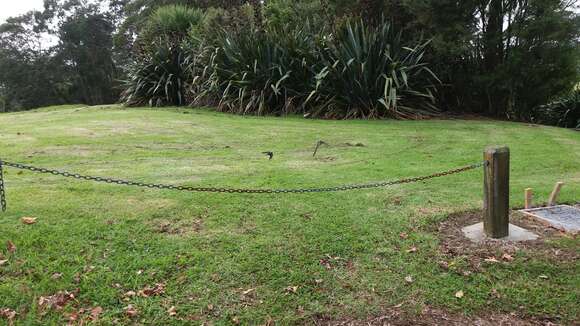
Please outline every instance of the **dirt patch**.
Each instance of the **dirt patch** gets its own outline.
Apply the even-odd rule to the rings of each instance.
[[[183,236],[200,232],[203,226],[203,221],[199,218],[191,220],[176,220],[160,219],[154,220],[151,224],[153,229],[156,233],[160,233],[170,235],[174,235]]]
[[[405,311],[399,307],[393,307],[388,309],[382,314],[364,319],[346,319],[342,320],[330,319],[323,317],[314,320],[315,325],[349,326],[368,325],[379,325],[383,326],[388,325],[462,325],[475,325],[484,326],[507,325],[523,326],[526,325],[556,325],[546,320],[523,319],[514,314],[488,314],[485,318],[479,317],[470,317],[426,306],[420,313],[416,314]]]
[[[472,271],[479,271],[482,263],[486,260],[494,259],[501,260],[510,260],[512,255],[519,251],[523,251],[527,254],[540,257],[551,261],[564,263],[577,260],[580,255],[576,249],[557,247],[550,241],[564,237],[574,238],[575,236],[547,226],[533,218],[525,216],[518,212],[511,212],[510,217],[510,223],[522,227],[535,233],[540,236],[536,240],[513,243],[490,239],[480,243],[473,243],[463,235],[462,228],[482,221],[482,212],[478,210],[453,214],[438,226],[436,231],[440,239],[440,250],[444,256],[449,258],[462,257],[466,258]]]

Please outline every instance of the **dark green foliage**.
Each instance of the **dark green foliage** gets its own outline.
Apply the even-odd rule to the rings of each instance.
[[[59,54],[56,58],[60,58],[65,62],[67,69],[71,70],[72,80],[81,102],[91,105],[115,102],[118,96],[114,90],[115,82],[115,65],[112,58],[112,38],[113,26],[107,17],[101,14],[89,12],[80,12],[63,22],[59,31],[59,37],[61,42]]]
[[[124,99],[129,103],[158,105],[215,104],[222,110],[279,114],[297,112],[326,117],[384,117],[415,118],[433,114],[435,106],[445,111],[467,112],[519,120],[528,120],[536,108],[569,91],[578,81],[580,18],[569,0],[364,0],[163,0],[45,0],[45,10],[13,19],[0,30],[0,87],[0,99],[4,111],[66,102],[109,103],[119,98],[118,79],[128,80]],[[383,20],[391,23],[391,28],[401,33],[397,42],[415,50],[411,51],[401,46],[386,61],[379,43],[373,45],[345,37],[349,22],[362,20],[366,26],[381,29]],[[47,33],[59,38],[56,46],[44,47],[41,39]],[[379,64],[382,59],[386,70],[371,71],[360,69],[361,65]],[[347,53],[351,42],[358,42],[364,55]],[[409,71],[388,66],[406,61]],[[396,96],[384,96],[386,86],[388,94],[393,94],[390,85],[396,85]],[[400,77],[376,78],[375,73]],[[406,84],[400,71],[408,74]],[[401,57],[407,51],[413,54]]]
[[[139,42],[140,54],[135,62],[131,64],[128,70],[128,78],[125,82],[125,89],[121,96],[121,101],[128,105],[148,105],[153,106],[174,105],[179,106],[187,104],[186,99],[186,87],[190,84],[188,70],[190,52],[185,41],[186,36],[190,33],[195,33],[195,29],[203,22],[204,16],[201,11],[180,6],[168,6],[159,8],[152,16],[145,29],[144,35]]]
[[[31,12],[19,17],[10,19],[0,27],[0,97],[3,103],[3,110],[12,111],[57,104],[70,103],[102,104],[116,101],[117,95],[115,79],[117,72],[113,59],[111,35],[114,28],[109,16],[101,11],[100,5],[74,1],[63,1],[49,0],[45,12]],[[46,44],[46,34],[58,37],[58,43]]]
[[[242,114],[282,114],[302,112],[304,102],[308,94],[317,65],[319,54],[314,35],[305,29],[278,28],[261,33],[252,33],[248,30],[235,33],[225,33],[219,41],[219,45],[211,59],[215,89],[210,89],[207,95],[215,97],[220,110]]]
[[[567,128],[580,128],[580,89],[576,89],[572,93],[548,104],[536,107],[531,113],[531,120],[537,123],[562,127]]]
[[[129,79],[124,82],[125,88],[121,96],[121,101],[127,105],[134,106],[141,105],[158,106],[171,105],[180,106],[186,104],[185,97],[185,92],[188,76],[186,72],[188,64],[188,58],[182,48],[174,48],[175,45],[166,43],[160,41],[152,47],[147,55],[130,66],[128,73]]]
[[[408,48],[402,44],[400,34],[393,32],[388,24],[383,24],[378,28],[369,28],[361,22],[353,24],[348,23],[335,32],[336,37],[324,40],[326,33],[316,34],[307,24],[302,28],[271,28],[259,33],[252,33],[249,29],[238,32],[224,32],[213,52],[209,50],[204,53],[211,56],[199,61],[200,66],[207,65],[211,73],[197,66],[194,76],[195,84],[193,96],[205,103],[214,103],[219,110],[241,114],[276,114],[301,113],[311,116],[330,118],[419,118],[436,114],[432,92],[437,79],[422,60],[426,42]]]
[[[435,99],[433,95],[438,79],[423,60],[427,42],[408,47],[403,44],[400,33],[395,32],[388,23],[379,24],[377,28],[366,27],[363,22],[348,23],[336,32],[336,37],[324,52],[325,66],[316,76],[317,85],[313,96],[319,104],[318,108],[314,111],[314,115],[332,118],[380,118],[389,117],[394,118],[415,119],[436,114]]]

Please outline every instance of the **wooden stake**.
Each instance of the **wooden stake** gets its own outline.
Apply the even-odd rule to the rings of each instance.
[[[529,209],[533,208],[533,192],[532,188],[526,188],[525,191],[525,209]]]
[[[484,206],[483,213],[485,233],[490,237],[495,238],[502,238],[508,236],[509,232],[509,166],[510,152],[508,147],[489,147],[484,152],[484,160],[488,161],[484,169]]]
[[[557,182],[549,198],[548,202],[548,206],[553,206],[555,205],[559,194],[561,189],[564,184],[564,182]]]

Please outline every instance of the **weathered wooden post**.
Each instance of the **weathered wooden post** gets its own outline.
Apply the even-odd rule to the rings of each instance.
[[[533,206],[533,192],[532,188],[526,188],[524,194],[525,192],[525,203],[524,208],[527,209],[531,209]]]
[[[508,236],[509,232],[509,165],[510,153],[508,147],[487,147],[484,152],[484,159],[487,163],[484,169],[484,207],[483,211],[484,219],[484,230],[487,236],[494,238],[502,238]]]

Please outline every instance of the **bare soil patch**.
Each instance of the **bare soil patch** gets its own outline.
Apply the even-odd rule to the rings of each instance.
[[[446,312],[445,310],[438,309],[427,306],[418,314],[411,313],[397,307],[392,307],[388,309],[382,314],[364,319],[352,319],[334,320],[322,318],[313,321],[315,325],[342,326],[379,326],[395,325],[399,326],[432,325],[448,325],[457,326],[472,325],[485,326],[508,325],[516,326],[541,325],[555,325],[551,321],[535,319],[523,319],[514,314],[488,314],[485,318],[479,317],[470,317],[455,313]]]
[[[510,213],[510,223],[522,227],[535,233],[540,236],[536,240],[514,243],[491,239],[485,241],[481,243],[473,243],[463,235],[461,228],[482,221],[482,211],[478,210],[452,214],[436,228],[440,239],[440,250],[443,255],[449,258],[462,257],[467,258],[472,272],[478,272],[483,262],[492,258],[508,260],[518,251],[526,252],[526,256],[535,256],[558,263],[567,263],[577,260],[580,256],[578,251],[571,248],[564,248],[555,246],[552,240],[567,237],[575,238],[576,236],[545,225],[541,222],[515,211]]]

